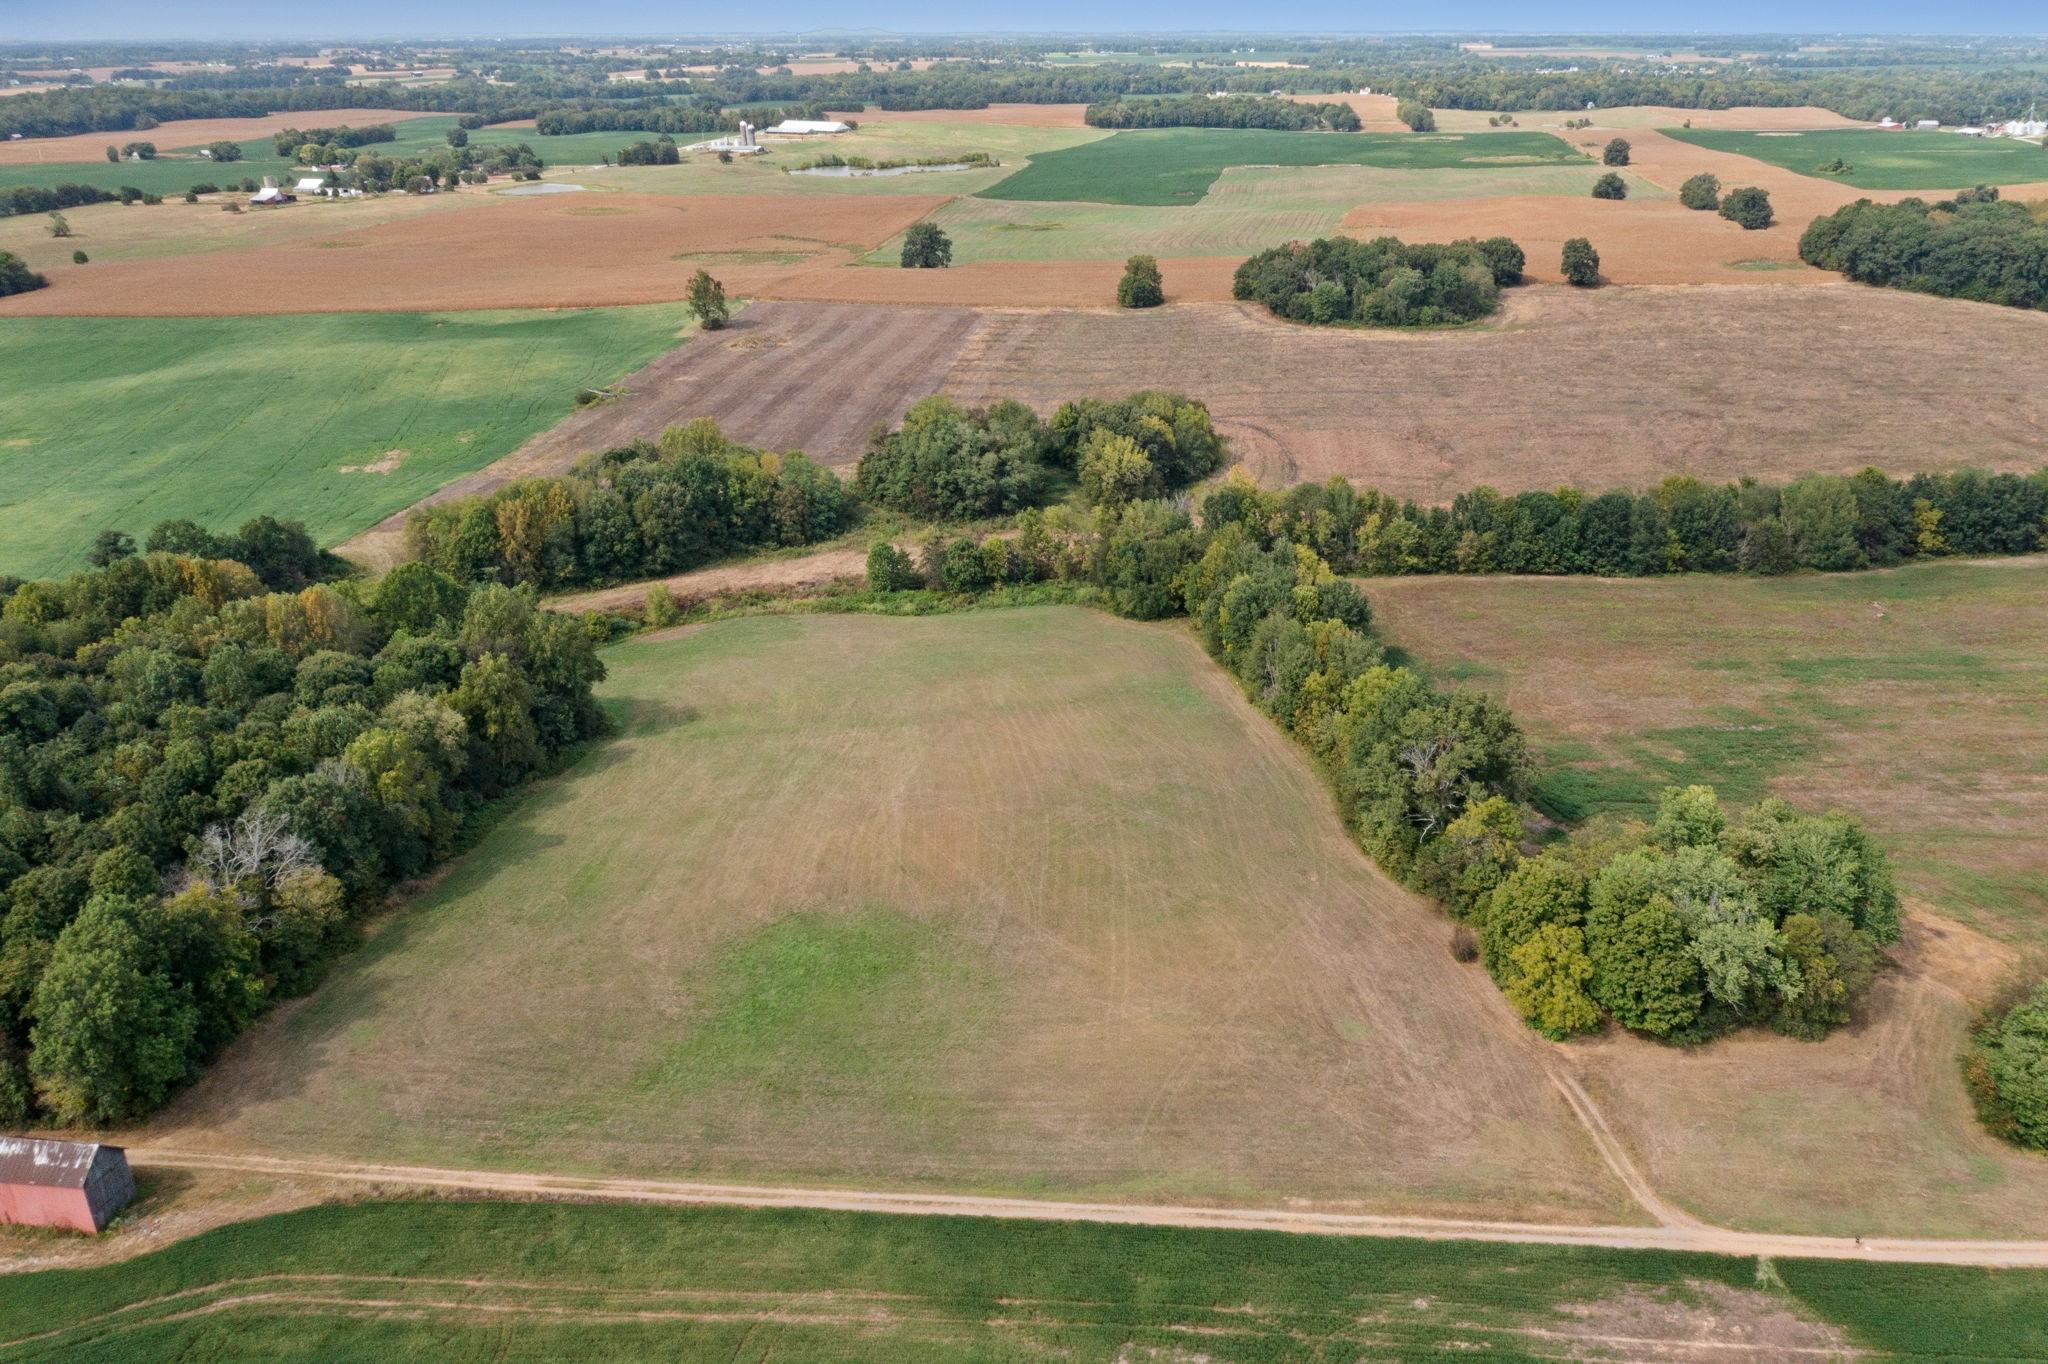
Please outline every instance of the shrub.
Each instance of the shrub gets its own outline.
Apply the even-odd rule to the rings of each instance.
[[[1117,288],[1117,303],[1126,308],[1147,308],[1159,306],[1164,303],[1163,280],[1155,257],[1148,255],[1134,255],[1127,260],[1125,270]]]
[[[951,241],[936,224],[921,222],[912,225],[906,232],[900,258],[901,268],[945,268],[951,264]]]
[[[918,589],[923,586],[923,578],[910,555],[885,540],[872,545],[867,561],[866,573],[869,589],[879,592],[894,592]]]
[[[1615,137],[1605,145],[1602,155],[1602,164],[1612,167],[1624,167],[1630,164],[1630,143],[1623,138]]]
[[[89,258],[86,252],[82,250],[75,250],[72,254],[72,260],[74,264],[82,265],[88,263]]]
[[[644,621],[649,628],[659,629],[672,625],[681,619],[681,613],[673,596],[665,584],[658,583],[648,586],[645,596]]]
[[[1758,230],[1769,227],[1773,221],[1773,211],[1766,191],[1756,187],[1744,187],[1729,191],[1721,200],[1719,212],[1722,217],[1736,223],[1746,230]]]
[[[1459,924],[1454,927],[1449,940],[1449,951],[1453,959],[1461,963],[1470,963],[1478,959],[1479,953],[1478,939],[1472,928],[1464,924]]]
[[[1562,247],[1561,269],[1567,282],[1578,287],[1593,287],[1601,283],[1599,255],[1588,239],[1580,237],[1567,240]]]
[[[1591,197],[1604,200],[1624,200],[1627,196],[1627,183],[1618,173],[1609,172],[1600,176],[1591,189]]]

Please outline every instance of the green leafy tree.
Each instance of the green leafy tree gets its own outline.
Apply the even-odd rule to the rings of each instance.
[[[1585,949],[1583,932],[1576,927],[1555,923],[1544,925],[1509,954],[1510,978],[1503,988],[1506,997],[1540,1033],[1556,1041],[1576,1033],[1592,1031],[1599,1026],[1599,1010],[1586,988],[1594,971]]]
[[[1757,187],[1744,187],[1731,190],[1721,198],[1719,212],[1722,217],[1736,223],[1747,231],[1768,228],[1774,220],[1773,211],[1767,191]]]
[[[946,234],[934,223],[921,222],[912,225],[905,233],[900,260],[902,268],[945,268],[951,264],[952,244]]]
[[[67,238],[73,235],[73,231],[66,218],[62,213],[54,211],[50,213],[48,230],[50,235],[55,238]]]
[[[866,570],[868,584],[871,590],[882,592],[897,592],[917,589],[924,585],[923,579],[910,555],[887,541],[879,541],[872,546],[868,556]]]
[[[209,159],[218,165],[242,160],[244,156],[243,148],[238,141],[224,139],[208,143],[207,150],[210,154]]]
[[[1630,164],[1631,147],[1628,141],[1620,137],[1615,137],[1606,144],[1602,153],[1602,164],[1611,167],[1624,167]]]
[[[722,329],[729,321],[730,311],[723,285],[702,268],[695,272],[688,288],[687,301],[688,310],[706,331]]]
[[[1628,191],[1627,183],[1618,173],[1608,172],[1599,177],[1592,187],[1591,196],[1597,199],[1615,201],[1626,199]]]
[[[1767,576],[1776,576],[1793,572],[1799,564],[1783,522],[1776,516],[1767,516],[1753,523],[1745,534],[1740,555],[1740,566],[1747,571]]]
[[[26,263],[12,253],[0,249],[0,297],[27,292],[47,286],[48,280],[44,276],[29,269]]]
[[[1095,431],[1083,444],[1077,470],[1083,495],[1093,504],[1115,508],[1142,497],[1154,495],[1160,490],[1158,473],[1144,449],[1133,439],[1103,428]]]
[[[2048,984],[2042,984],[2023,1000],[1979,1030],[1966,1063],[1966,1075],[1994,1130],[2020,1144],[2048,1151]]]
[[[1684,787],[1667,787],[1660,795],[1658,812],[1653,826],[1652,837],[1659,846],[1669,849],[1688,847],[1717,847],[1728,822],[1716,792],[1712,786],[1695,784]]]
[[[1588,239],[1579,237],[1566,240],[1562,248],[1561,269],[1567,282],[1578,287],[1593,287],[1601,283],[1599,255]]]
[[[1397,103],[1397,118],[1415,132],[1419,133],[1436,131],[1437,127],[1433,112],[1427,105],[1413,99],[1404,99]]]
[[[1520,861],[1486,900],[1480,925],[1481,960],[1495,980],[1504,982],[1509,977],[1511,953],[1546,924],[1583,925],[1587,908],[1588,886],[1584,870],[1561,857],[1547,855]]]
[[[132,557],[137,553],[133,538],[124,532],[108,529],[98,533],[93,548],[88,552],[87,560],[93,567],[103,568],[119,560]]]
[[[1679,193],[1680,202],[1685,208],[1700,211],[1713,211],[1720,207],[1720,182],[1713,173],[1703,172],[1689,178],[1682,183]]]
[[[1148,255],[1136,255],[1129,258],[1117,289],[1117,299],[1119,306],[1127,308],[1147,308],[1159,306],[1164,302],[1163,281],[1156,259]]]
[[[62,1121],[92,1125],[126,1122],[153,1109],[190,1070],[190,1051],[200,1019],[190,997],[164,974],[124,902],[104,897],[86,908],[63,932],[35,990],[30,1067],[42,1104]]]

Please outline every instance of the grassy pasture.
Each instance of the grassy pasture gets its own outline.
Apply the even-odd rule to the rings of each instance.
[[[954,241],[954,262],[1120,259],[1138,251],[1164,258],[1253,253],[1287,240],[1334,235],[1348,212],[1363,204],[1425,202],[1510,195],[1586,196],[1601,168],[1588,164],[1426,170],[1352,165],[1289,167],[1241,166],[1226,168],[1200,199],[1167,214],[1145,205],[1040,202],[962,195],[932,215]],[[1667,192],[1631,173],[1631,197],[1669,197]],[[891,241],[867,258],[874,263],[893,263],[901,242]]]
[[[1256,129],[1173,128],[1123,131],[1099,141],[1034,157],[1029,165],[980,194],[993,199],[1170,206],[1199,201],[1226,169],[1233,166],[1306,166],[1349,164],[1413,170],[1479,169],[1582,162],[1586,159],[1549,133],[1522,132],[1456,135],[1369,134],[1317,134]]]
[[[324,544],[336,541],[512,450],[568,412],[577,386],[615,381],[674,345],[686,322],[679,306],[564,312],[321,314],[234,319],[24,318],[0,323],[0,500],[10,511],[0,529],[0,570],[20,576],[57,575],[81,568],[95,533],[108,526],[140,535],[161,519],[184,516],[223,529],[262,512],[303,519]],[[344,472],[377,464],[399,450],[404,454],[387,472]]]
[[[624,732],[518,810],[426,896],[394,918],[308,1001],[261,1024],[157,1128],[167,1139],[489,1166],[1198,1199],[1330,1198],[1586,1220],[1637,1217],[1543,1075],[1541,1049],[1477,972],[1450,960],[1443,921],[1382,878],[1348,843],[1315,776],[1177,627],[1144,627],[1068,606],[918,619],[807,616],[744,619],[611,649],[604,697]]]
[[[1296,1236],[1268,1233],[714,1208],[687,1210],[564,1204],[375,1202],[322,1207],[227,1227],[114,1266],[0,1276],[0,1359],[521,1360],[580,1358],[886,1360],[917,1364],[1050,1359],[1260,1361],[1398,1359],[1481,1349],[1489,1359],[1700,1358],[1743,1342],[1742,1358],[1846,1358],[1855,1347],[1895,1358],[2014,1361],[2048,1359],[2048,1274],[1555,1247]]]
[[[1804,805],[1844,807],[1870,822],[1890,847],[1905,889],[1978,928],[2004,936],[2048,942],[2048,849],[2035,834],[2048,816],[2048,753],[2035,739],[2048,725],[2048,643],[2027,623],[2048,617],[2048,580],[2038,563],[1935,562],[1883,573],[1760,580],[1706,577],[1623,581],[1482,578],[1375,580],[1369,589],[1394,638],[1442,675],[1501,692],[1549,754],[1540,801],[1573,820],[1604,810],[1646,813],[1665,784],[1711,781],[1740,802],[1775,792]]]
[[[1855,129],[1782,133],[1664,128],[1665,136],[1712,150],[1743,155],[1792,172],[1868,190],[1955,190],[1979,184],[2002,185],[2048,182],[2048,152],[2040,144],[2006,139],[1977,139],[1946,132],[1890,131]],[[1852,164],[1853,171],[1840,175],[1818,175],[1817,168],[1838,158]]]

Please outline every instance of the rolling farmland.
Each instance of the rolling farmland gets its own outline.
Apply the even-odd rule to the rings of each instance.
[[[1664,128],[1664,136],[1711,150],[1740,155],[1792,172],[1869,190],[1952,191],[1980,184],[2011,185],[2048,182],[2048,154],[2038,142],[1965,137],[1952,132],[1855,129],[1772,133],[1698,128]],[[1840,158],[1854,168],[1840,175],[1820,176],[1816,168]]]
[[[561,313],[316,314],[265,319],[13,319],[0,326],[0,369],[11,378],[0,398],[0,500],[12,509],[0,533],[0,570],[25,577],[78,570],[98,530],[115,527],[140,537],[161,520],[185,516],[222,530],[260,513],[303,519],[322,543],[332,543],[510,451],[568,411],[577,387],[614,381],[676,344],[686,325],[679,307]]]

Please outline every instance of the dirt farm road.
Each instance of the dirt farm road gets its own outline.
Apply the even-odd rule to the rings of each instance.
[[[194,1169],[363,1183],[392,1188],[426,1188],[533,1197],[575,1198],[676,1206],[708,1205],[809,1209],[913,1215],[971,1216],[1336,1235],[1551,1244],[1701,1252],[1743,1256],[1849,1259],[1910,1263],[2048,1268],[2048,1241],[1956,1241],[1879,1238],[1864,1239],[1743,1232],[1693,1222],[1654,1226],[1579,1226],[1333,1213],[1287,1209],[1223,1208],[1080,1202],[893,1191],[759,1186],[629,1178],[595,1178],[194,1152],[138,1146],[127,1150],[131,1163],[141,1168]]]

